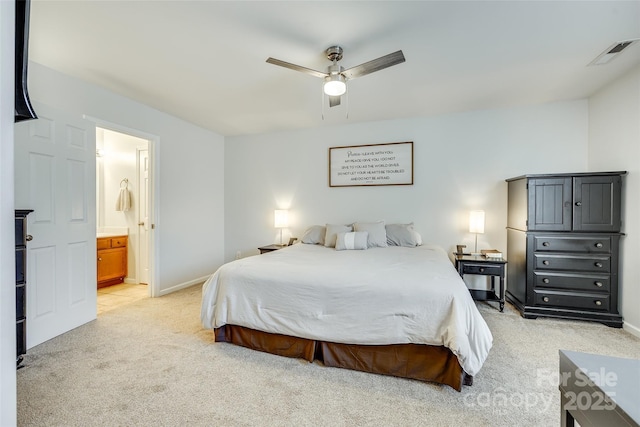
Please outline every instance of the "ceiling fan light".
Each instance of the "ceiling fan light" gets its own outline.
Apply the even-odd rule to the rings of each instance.
[[[343,95],[346,91],[346,83],[344,77],[340,74],[335,74],[325,78],[325,82],[323,88],[325,94],[329,96],[339,96]]]

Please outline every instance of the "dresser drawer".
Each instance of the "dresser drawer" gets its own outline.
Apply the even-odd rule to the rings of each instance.
[[[544,235],[542,236],[534,236],[534,251],[566,252],[608,253],[611,251],[611,236],[596,237],[586,236],[558,236]]]
[[[25,319],[26,306],[25,295],[25,285],[16,286],[16,319],[19,321]]]
[[[127,239],[122,237],[118,237],[120,238],[112,238],[111,241],[111,247],[114,248],[122,247],[126,246]]]
[[[585,293],[566,293],[551,291],[547,291],[535,288],[534,292],[535,300],[535,304],[541,306],[573,308],[574,309],[583,309],[593,311],[609,311],[610,299],[609,294]]]
[[[111,239],[109,238],[98,238],[97,241],[97,250],[103,249],[107,249],[111,248]]]
[[[490,265],[480,264],[476,264],[464,263],[462,270],[462,274],[481,275],[490,275],[494,276],[498,275],[499,276],[503,270],[503,266]]]
[[[610,293],[610,275],[605,275],[570,273],[564,273],[544,271],[534,271],[534,285],[538,288],[548,288],[569,289],[582,290],[592,292],[599,292]]]
[[[606,255],[583,255],[576,255],[552,254],[542,253],[534,253],[534,268],[537,270],[572,270],[586,272],[596,272],[609,273],[611,268],[610,256]]]
[[[114,238],[109,237],[97,238],[97,250],[124,247],[127,245],[127,236],[121,236],[119,237],[112,237]]]

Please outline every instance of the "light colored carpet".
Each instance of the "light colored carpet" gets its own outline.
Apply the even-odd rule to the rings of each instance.
[[[280,357],[213,341],[212,331],[202,329],[199,320],[200,285],[164,297],[142,300],[106,313],[97,320],[31,349],[25,359],[26,367],[18,371],[18,419],[21,426],[428,426],[548,426],[559,425],[559,393],[557,385],[558,349],[565,349],[637,359],[640,352],[640,339],[620,330],[593,323],[545,319],[525,320],[508,304],[503,314],[485,303],[477,303],[494,336],[494,348],[472,387],[465,387],[461,394],[446,386],[327,367],[298,360]]]

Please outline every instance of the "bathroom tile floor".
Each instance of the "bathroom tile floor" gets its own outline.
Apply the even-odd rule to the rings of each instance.
[[[97,289],[97,314],[99,315],[118,307],[149,297],[148,288],[147,284],[128,284],[124,283],[101,288]]]

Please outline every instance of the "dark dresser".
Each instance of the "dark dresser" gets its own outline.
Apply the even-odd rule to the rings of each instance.
[[[621,236],[621,196],[622,178],[627,172],[600,172],[594,173],[528,175],[507,179],[508,186],[507,248],[509,261],[506,298],[518,309],[525,318],[535,318],[539,316],[596,321],[614,327],[622,327],[623,320],[618,311],[619,243]]]
[[[27,216],[33,210],[15,210],[15,257],[16,263],[15,267],[16,279],[16,301],[17,343],[17,367],[20,367],[23,359],[23,355],[26,354],[26,294],[26,245],[27,241],[31,240],[31,236],[27,234]]]

